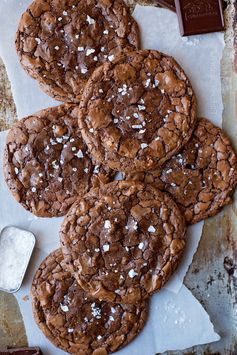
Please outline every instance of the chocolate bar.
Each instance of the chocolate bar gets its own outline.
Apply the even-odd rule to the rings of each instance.
[[[175,12],[176,11],[175,8],[175,1],[173,0],[156,0],[156,1],[158,4],[159,5],[163,7],[167,8]]]
[[[0,351],[0,355],[42,355],[40,348],[36,347],[34,348],[25,348],[9,349],[4,351]]]
[[[200,34],[222,31],[225,29],[223,12],[221,0],[175,0],[176,10],[178,17],[181,35],[186,36]]]

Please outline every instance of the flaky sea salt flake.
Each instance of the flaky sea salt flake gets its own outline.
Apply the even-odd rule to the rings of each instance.
[[[105,220],[104,224],[104,228],[106,229],[110,229],[112,226],[110,221],[109,220]]]
[[[138,275],[137,271],[136,273],[134,269],[131,269],[128,274],[130,278],[133,278]]]
[[[154,226],[150,225],[148,229],[148,232],[153,233],[157,232],[156,231],[156,228],[155,230]]]
[[[87,21],[89,25],[91,25],[95,24],[95,20],[88,15],[87,16],[86,22]]]

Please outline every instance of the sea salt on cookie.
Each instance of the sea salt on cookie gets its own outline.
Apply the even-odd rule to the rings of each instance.
[[[169,196],[151,186],[132,181],[121,181],[104,185],[101,189],[93,189],[86,196],[75,203],[67,214],[61,229],[61,243],[64,256],[73,274],[82,288],[96,298],[114,302],[135,303],[145,299],[162,287],[171,276],[179,264],[186,244],[185,235],[186,229],[183,217],[177,206]]]
[[[136,305],[117,304],[109,302],[100,301],[87,294],[78,284],[68,271],[60,249],[51,254],[43,261],[35,275],[32,286],[32,299],[33,311],[36,322],[47,338],[58,347],[71,354],[84,355],[105,355],[113,353],[133,340],[144,327],[148,313],[148,303],[144,301]]]
[[[78,114],[83,136],[92,154],[97,160],[115,170],[128,172],[145,171],[154,169],[161,165],[175,154],[188,142],[195,126],[196,118],[196,99],[190,83],[184,72],[173,58],[157,51],[144,50],[125,54],[111,63],[107,63],[95,70],[84,91]]]
[[[93,185],[96,186],[109,181],[110,174],[109,170],[94,164],[92,159],[88,154],[87,148],[81,136],[81,133],[77,123],[77,116],[74,115],[75,105],[63,105],[43,110],[18,122],[11,128],[7,137],[4,160],[4,173],[7,184],[16,200],[25,208],[38,216],[45,217],[61,216],[65,214],[78,196],[83,196]]]
[[[68,1],[56,0],[35,0],[21,17],[16,39],[16,48],[22,65],[29,75],[38,81],[41,87],[47,94],[60,101],[78,103],[86,82],[96,67],[107,61],[111,61],[122,51],[139,49],[139,31],[136,23],[129,13],[128,9],[122,0],[72,0]]]

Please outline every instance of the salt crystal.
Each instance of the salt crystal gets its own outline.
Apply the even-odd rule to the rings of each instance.
[[[109,32],[107,29],[103,31],[103,34],[107,35]]]
[[[106,252],[108,252],[110,248],[110,245],[108,244],[104,244],[103,246],[103,250]]]
[[[87,16],[86,22],[87,21],[89,25],[95,24],[95,20],[88,15]]]
[[[111,227],[111,222],[109,220],[105,220],[104,225],[105,230],[106,229],[110,229]]]
[[[88,56],[94,53],[95,51],[95,49],[91,48],[89,49],[87,49],[86,52],[86,56]]]
[[[76,158],[83,158],[84,156],[83,152],[80,150],[75,154],[74,155],[78,157]]]
[[[73,328],[68,328],[68,333],[71,333],[75,330]]]
[[[144,247],[144,243],[142,241],[141,243],[139,243],[138,247],[141,251]]]
[[[100,319],[101,317],[101,310],[98,306],[97,308],[94,302],[91,306],[92,310],[92,314],[95,318]]]
[[[60,307],[63,312],[68,312],[69,310],[68,306],[66,305],[62,305],[60,302]]]
[[[100,173],[99,172],[99,167],[97,164],[94,168],[93,172],[96,174]]]
[[[150,225],[148,229],[148,232],[153,233],[157,232],[156,231],[156,228],[155,230],[154,226]]]
[[[142,125],[132,125],[132,128],[135,129],[141,129],[142,127]]]
[[[151,80],[152,79],[147,79],[145,85],[146,88],[148,88],[150,84]]]
[[[113,61],[115,57],[114,55],[109,55],[108,58],[109,61]]]
[[[88,70],[86,68],[82,68],[81,71],[82,74],[86,74]]]
[[[128,274],[130,278],[133,278],[139,274],[133,270],[135,269],[131,269]]]
[[[84,47],[81,46],[76,49],[80,52],[84,51]]]
[[[144,149],[148,147],[148,144],[144,143],[142,143],[141,146],[142,149]]]

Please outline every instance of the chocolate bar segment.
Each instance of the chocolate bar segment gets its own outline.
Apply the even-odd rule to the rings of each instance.
[[[23,348],[9,349],[4,351],[0,351],[0,355],[42,355],[40,348],[36,347],[32,348]]]
[[[176,11],[175,8],[175,0],[156,0],[156,1],[158,4],[159,5],[163,7],[167,8],[174,12]]]
[[[222,31],[225,29],[224,21],[224,17],[222,7],[222,0],[175,0],[176,10],[178,17],[181,35],[185,36],[208,33]]]

